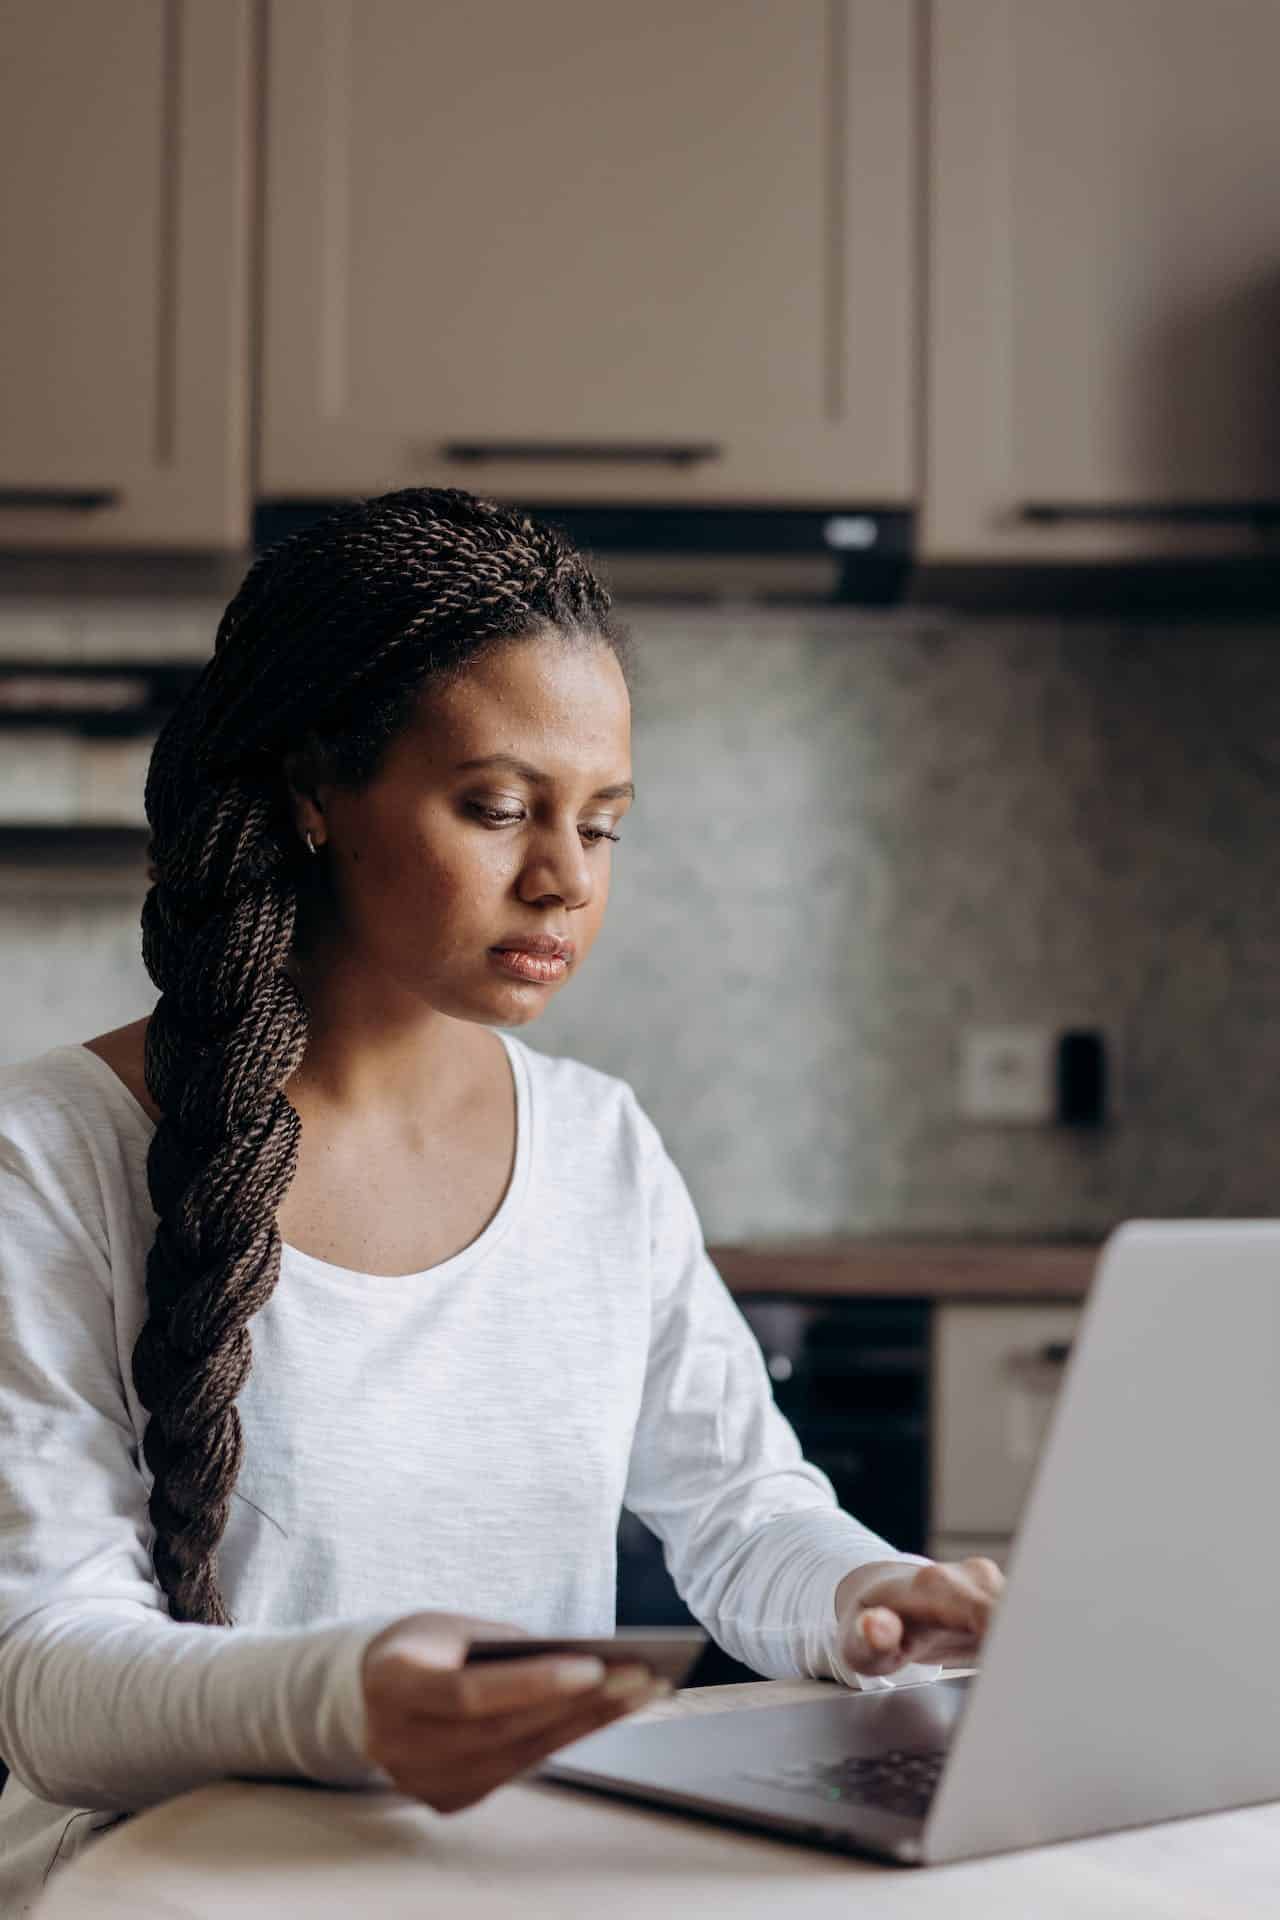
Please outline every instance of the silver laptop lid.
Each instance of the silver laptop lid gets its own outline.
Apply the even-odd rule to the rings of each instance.
[[[1134,1222],[1118,1230],[1104,1250],[1014,1548],[1007,1590],[925,1826],[925,1859],[954,1859],[1280,1797],[1280,1665],[1273,1652],[1280,1581],[1280,1540],[1274,1486],[1280,1459],[1280,1225],[1269,1223]]]

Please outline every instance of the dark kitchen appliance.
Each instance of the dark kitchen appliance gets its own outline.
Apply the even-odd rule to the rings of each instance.
[[[779,1408],[792,1425],[806,1457],[830,1477],[840,1505],[904,1551],[924,1552],[928,1521],[929,1302],[922,1299],[804,1299],[789,1295],[750,1295],[736,1301],[760,1343]],[[618,1533],[617,1617],[619,1625],[682,1624],[692,1619],[667,1573],[659,1539],[633,1515],[624,1511]],[[685,1684],[694,1686],[760,1679],[760,1674],[736,1661],[712,1642]]]
[[[521,499],[519,505],[557,527],[590,555],[672,557],[784,557],[832,560],[829,588],[817,602],[882,605],[898,603],[907,589],[914,565],[915,519],[913,510],[857,501],[802,507],[636,502],[619,504]],[[330,512],[339,502],[320,499],[272,499],[259,502],[254,516],[254,545],[261,550]],[[451,442],[451,458],[480,463],[487,456],[511,457],[522,449],[507,443],[490,447]],[[665,456],[680,466],[718,452],[713,445],[671,448]],[[579,456],[583,450],[570,443],[559,449],[537,448],[540,457]],[[482,463],[474,476],[464,472],[461,481],[485,492]]]

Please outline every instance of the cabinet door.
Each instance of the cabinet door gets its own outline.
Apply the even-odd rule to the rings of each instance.
[[[923,543],[929,558],[1058,560],[1280,551],[1280,541],[1241,513],[1255,502],[1280,506],[1280,120],[1280,4],[1262,0],[934,0],[931,50],[929,400]]]
[[[526,7],[460,0],[271,0],[269,20],[263,491],[269,498],[319,497],[412,484],[448,484],[532,500],[904,503],[909,496],[915,0],[544,0]]]
[[[240,546],[247,539],[247,373],[251,32],[248,0],[6,0],[0,32],[0,245],[6,280],[0,334],[0,547],[213,547]]]
[[[1049,1304],[939,1303],[934,1315],[931,1424],[932,1444],[930,1540],[952,1558],[961,1539],[1000,1540],[1013,1534],[1044,1440],[1081,1310],[1078,1306]]]

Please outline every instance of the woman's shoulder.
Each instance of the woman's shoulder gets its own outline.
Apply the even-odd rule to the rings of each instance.
[[[79,1042],[63,1044],[0,1069],[0,1304],[6,1343],[51,1355],[83,1344],[85,1326],[112,1353],[112,1322],[123,1327],[145,1297],[143,1277],[147,1242],[155,1227],[147,1187],[148,1148],[155,1131],[130,1091],[101,1055]],[[91,1303],[94,1316],[86,1322],[79,1310]]]
[[[502,1037],[519,1052],[527,1072],[540,1128],[550,1129],[581,1150],[606,1147],[633,1160],[647,1156],[659,1142],[657,1131],[627,1079],[569,1055],[546,1053],[511,1034]]]
[[[0,1139],[27,1158],[70,1167],[81,1152],[120,1134],[142,1142],[150,1132],[149,1099],[140,1098],[127,1069],[127,1053],[135,1029],[123,1028],[87,1043],[66,1043],[0,1068]],[[145,1029],[145,1021],[134,1025]]]
[[[104,1063],[120,1082],[136,1106],[140,1107],[153,1125],[159,1124],[160,1114],[147,1088],[145,1078],[145,1048],[149,1017],[146,1017],[83,1042],[83,1049]]]

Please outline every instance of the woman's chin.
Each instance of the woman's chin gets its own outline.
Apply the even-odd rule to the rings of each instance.
[[[540,1017],[552,997],[545,989],[538,989],[514,983],[500,984],[496,994],[491,988],[486,993],[469,996],[467,1002],[447,1009],[453,1017],[493,1027],[514,1028],[529,1024]]]
[[[548,997],[545,993],[539,996],[517,990],[506,999],[502,1011],[493,1018],[493,1024],[505,1027],[516,1027],[532,1023],[540,1017],[548,1003]]]

